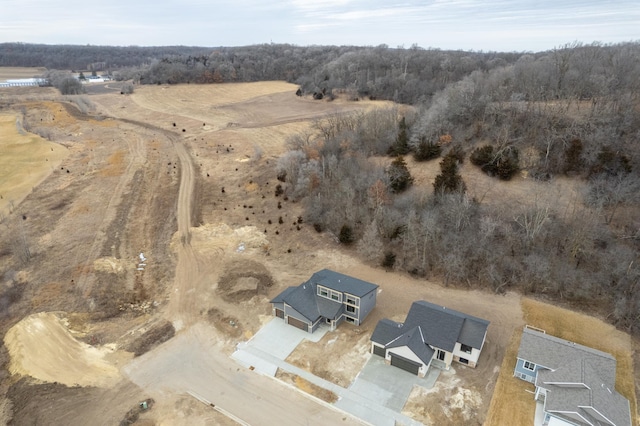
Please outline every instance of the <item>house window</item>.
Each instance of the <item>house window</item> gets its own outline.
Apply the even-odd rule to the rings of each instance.
[[[534,371],[536,366],[535,364],[528,361],[525,361],[524,364],[524,368],[531,371]]]
[[[345,317],[345,320],[350,323],[355,323],[355,319],[349,317]]]
[[[323,288],[319,288],[319,295],[323,296],[324,297],[329,297],[329,294],[327,290]]]
[[[464,344],[461,344],[461,351],[466,353],[471,354],[472,352],[472,347],[469,346]]]
[[[355,313],[356,309],[354,306],[348,305],[346,307],[346,311],[351,313]]]
[[[345,296],[346,298],[346,303],[348,304],[357,305],[357,302],[355,298],[351,296]]]
[[[459,358],[459,361],[460,363],[468,365],[469,362],[468,359],[463,358]]]
[[[336,293],[332,292],[331,297],[331,299],[338,301],[340,301],[340,298],[338,293]]]
[[[437,359],[443,361],[445,360],[445,352],[441,350],[438,350],[437,353]]]

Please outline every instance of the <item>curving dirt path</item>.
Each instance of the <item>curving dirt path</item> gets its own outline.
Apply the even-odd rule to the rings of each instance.
[[[177,138],[173,137],[173,143],[179,158],[181,176],[177,207],[178,237],[180,242],[177,253],[178,260],[176,268],[174,287],[166,314],[170,320],[174,321],[178,328],[193,322],[197,315],[195,311],[195,300],[197,296],[194,285],[199,279],[199,266],[196,252],[191,245],[191,225],[192,203],[195,181],[195,169],[191,157],[186,148]]]

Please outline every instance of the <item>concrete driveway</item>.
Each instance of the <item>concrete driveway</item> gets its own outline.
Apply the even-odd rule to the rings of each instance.
[[[303,331],[295,327],[284,323],[282,319],[275,317],[264,326],[247,342],[242,342],[237,345],[236,350],[232,355],[233,358],[244,366],[257,370],[261,373],[271,376],[275,376],[278,367],[271,362],[266,361],[260,354],[264,353],[281,360],[285,360],[298,345],[305,339],[315,342],[319,341],[329,329],[328,327],[321,327],[312,334]]]
[[[369,360],[348,389],[370,400],[378,403],[397,412],[401,412],[413,387],[417,385],[427,389],[431,389],[439,376],[440,370],[436,368],[430,368],[426,377],[422,378],[392,366],[386,365],[382,357],[372,354]],[[340,405],[348,401],[338,401],[335,406],[346,409]]]

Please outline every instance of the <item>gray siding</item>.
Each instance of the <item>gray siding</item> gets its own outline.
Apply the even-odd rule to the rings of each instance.
[[[360,298],[359,323],[361,324],[370,312],[376,305],[377,289],[372,290],[372,291]]]

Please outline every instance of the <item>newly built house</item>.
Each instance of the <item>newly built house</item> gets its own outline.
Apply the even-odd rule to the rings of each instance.
[[[424,377],[431,365],[444,369],[449,369],[452,362],[455,361],[472,367],[476,366],[485,341],[489,321],[424,301],[415,301],[411,307],[403,324],[387,319],[380,320],[371,337],[372,353],[384,357],[387,363],[417,375]]]
[[[330,270],[324,269],[312,275],[309,280],[295,287],[288,287],[271,301],[273,315],[282,319],[287,323],[308,332],[312,333],[322,324],[327,324],[332,330],[343,321],[359,326],[376,304],[376,298],[378,285],[374,284]]]
[[[631,421],[629,401],[615,390],[616,368],[616,360],[612,355],[569,341],[549,335],[542,330],[524,327],[513,375],[535,385],[535,399],[543,411],[542,424],[552,426],[573,426],[577,425],[596,426],[631,426]]]

